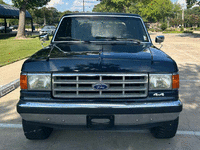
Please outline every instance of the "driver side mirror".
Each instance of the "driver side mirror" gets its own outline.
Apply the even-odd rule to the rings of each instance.
[[[41,44],[44,49],[44,45],[42,44],[46,43],[44,42],[49,40],[49,35],[47,34],[42,34],[44,35],[39,35],[39,38],[42,43]]]
[[[40,41],[44,42],[49,40],[49,35],[48,34],[44,34],[39,36]]]
[[[164,36],[158,36],[155,38],[155,42],[158,43],[162,43],[164,40]]]

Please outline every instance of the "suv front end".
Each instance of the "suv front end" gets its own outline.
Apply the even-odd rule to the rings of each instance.
[[[171,138],[175,136],[178,125],[178,119],[179,115],[182,110],[182,104],[178,97],[179,79],[177,64],[166,54],[152,45],[151,41],[143,22],[139,15],[123,14],[100,14],[72,14],[64,16],[61,21],[52,40],[51,45],[41,50],[32,56],[23,64],[20,82],[21,89],[20,94],[20,100],[17,105],[17,110],[22,118],[23,128],[26,138],[32,140],[49,138],[48,137],[54,128],[63,128],[81,130],[103,130],[131,130],[137,128],[149,128],[156,138]],[[140,28],[133,28],[131,22],[135,22]],[[135,35],[130,32],[136,33],[139,39],[134,39]],[[92,32],[88,36],[83,32]],[[71,29],[71,33],[69,35],[69,29]],[[126,30],[130,29],[134,31]],[[111,38],[110,34],[113,34]]]

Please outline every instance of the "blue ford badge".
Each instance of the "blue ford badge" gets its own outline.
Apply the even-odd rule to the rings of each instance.
[[[97,84],[93,86],[95,88],[93,89],[100,90],[104,90],[108,88],[109,87],[105,84]]]

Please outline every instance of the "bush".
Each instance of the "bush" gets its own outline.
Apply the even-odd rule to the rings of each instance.
[[[157,28],[154,30],[157,32],[162,32],[162,30]]]
[[[148,31],[155,32],[155,29],[151,28],[148,28]]]
[[[167,27],[167,24],[166,23],[162,23],[161,28],[163,32]]]
[[[176,29],[172,28],[168,28],[164,31],[176,31]]]
[[[185,28],[181,27],[180,31],[184,31],[184,29]]]
[[[183,33],[193,33],[193,31],[183,31]]]
[[[200,27],[198,27],[194,29],[197,31],[200,31]]]

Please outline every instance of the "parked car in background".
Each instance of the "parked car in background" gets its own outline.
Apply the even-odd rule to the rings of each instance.
[[[39,34],[40,32],[40,35],[44,34],[53,35],[56,29],[56,27],[54,26],[45,26],[40,30]]]
[[[9,27],[10,29],[15,30],[13,29],[18,29],[18,25],[13,25]]]
[[[0,26],[0,33],[4,33],[5,31],[5,26]],[[10,32],[12,32],[12,29],[8,27],[6,29],[7,33]]]

